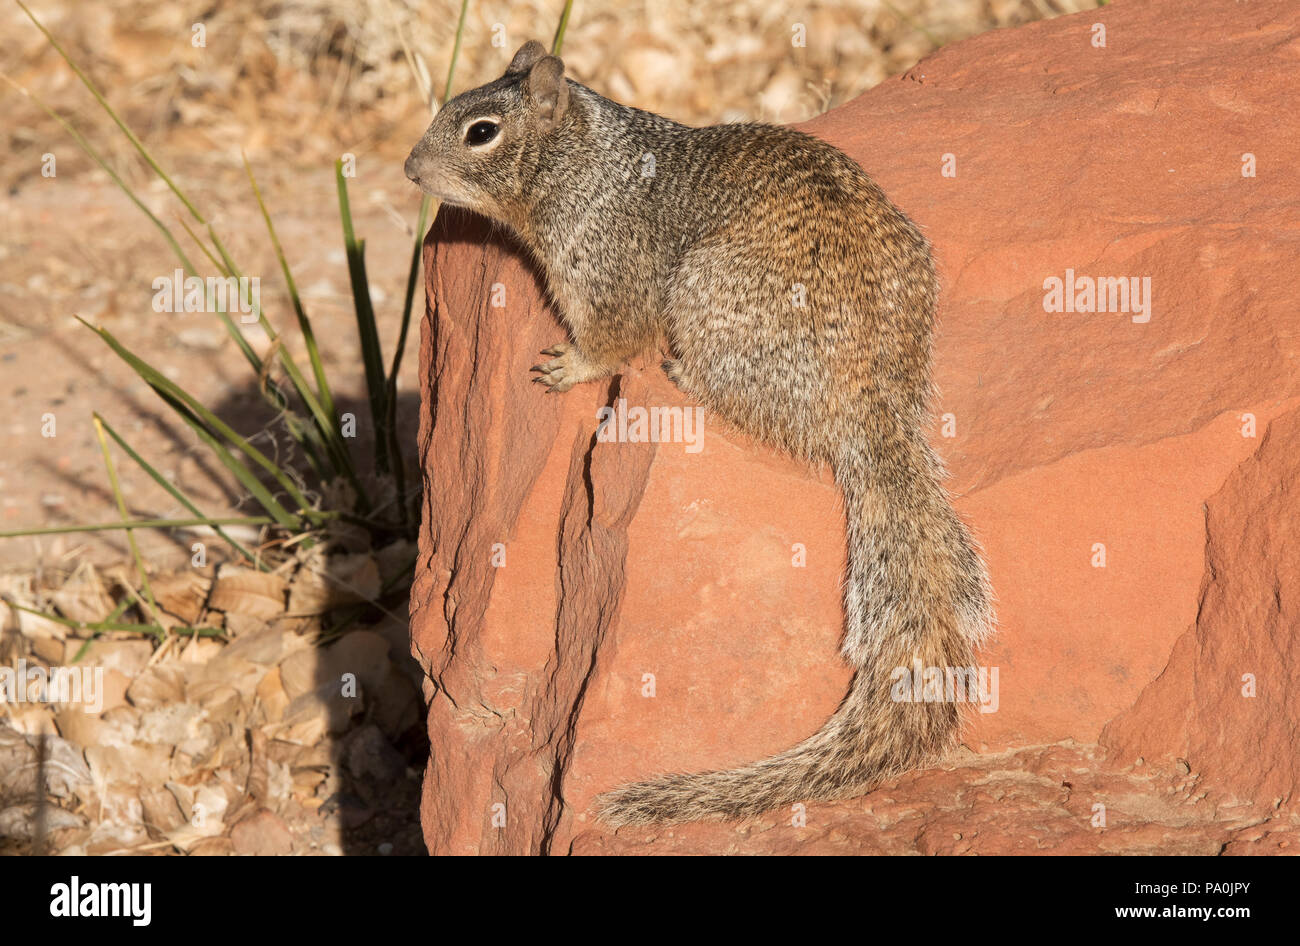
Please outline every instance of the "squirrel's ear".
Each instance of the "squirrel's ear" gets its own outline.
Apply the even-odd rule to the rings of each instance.
[[[536,62],[547,55],[545,47],[539,42],[535,40],[530,40],[520,47],[505,72],[505,76],[527,73]]]
[[[533,63],[524,85],[526,97],[536,110],[539,124],[543,131],[549,131],[558,124],[568,106],[569,92],[564,73],[564,63],[557,57],[548,55]]]

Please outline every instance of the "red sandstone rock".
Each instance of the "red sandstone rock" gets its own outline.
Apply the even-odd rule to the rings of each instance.
[[[1101,739],[1119,757],[1177,758],[1206,781],[1244,799],[1268,802],[1294,800],[1300,781],[1300,594],[1300,548],[1296,528],[1300,498],[1300,410],[1273,421],[1259,450],[1233,472],[1207,505],[1206,567],[1195,622],[1178,639],[1163,674],[1145,689],[1134,706],[1108,724]]]
[[[772,754],[816,730],[841,698],[849,674],[837,656],[845,530],[831,479],[721,429],[706,416],[701,452],[670,444],[596,443],[597,409],[625,397],[630,405],[686,404],[650,356],[611,381],[548,397],[528,377],[538,352],[564,336],[530,266],[499,232],[469,216],[441,213],[425,246],[429,311],[422,334],[424,522],[412,608],[413,650],[436,684],[428,724],[434,754],[424,784],[424,836],[435,853],[734,851],[1297,851],[1292,827],[1244,827],[1239,812],[1298,798],[1297,481],[1300,218],[1300,118],[1284,102],[1300,69],[1300,7],[1166,1],[1115,6],[964,41],[805,127],[855,156],[933,241],[942,279],[934,439],[950,468],[959,510],[984,542],[999,603],[1000,630],[982,662],[999,668],[999,711],[977,717],[966,742],[978,753],[839,805],[810,805],[804,829],[779,811],[747,827],[713,824],[609,833],[586,810],[595,792],[660,772],[726,766]],[[1045,279],[1078,276],[1151,278],[1149,321],[1142,312],[1045,312]],[[1055,762],[1027,800],[988,786],[1014,783],[1025,759],[1075,753],[1070,776]],[[1191,769],[1176,791],[1125,769],[1140,756]],[[1096,749],[1018,747],[1102,737],[1113,761]],[[1201,807],[1180,836],[1169,793]],[[1123,795],[1120,817],[1094,827],[1093,805]],[[1241,697],[1242,673],[1256,674],[1257,697]],[[1106,48],[1092,46],[1093,23],[1106,25]],[[1061,800],[1053,778],[1084,786]],[[1242,177],[1244,154],[1254,155],[1256,177]],[[806,567],[792,567],[796,543],[806,549]],[[493,285],[504,287],[505,307],[492,306]]]

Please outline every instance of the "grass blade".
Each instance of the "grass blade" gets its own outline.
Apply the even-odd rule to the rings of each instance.
[[[99,415],[97,413],[92,415],[96,434],[100,444],[111,488],[121,517],[124,523],[129,523],[130,517],[120,486]],[[133,526],[126,527],[126,537],[140,577],[143,592],[148,605],[149,617],[158,621],[158,610],[141,553],[135,540]]]
[[[47,527],[0,532],[0,538],[12,538],[34,536],[69,534],[86,532],[111,531],[131,528],[142,529],[167,529],[200,526],[235,525],[265,525],[275,523],[275,519],[269,516],[235,517],[214,518],[205,516],[191,519],[136,519],[127,524],[119,521],[86,525]]]
[[[82,323],[95,332],[148,383],[212,446],[220,446],[208,431],[215,431],[267,472],[297,504],[299,514],[318,524],[321,514],[312,507],[295,483],[272,461],[195,398],[122,345],[110,332],[79,319]],[[232,469],[250,491],[254,492],[270,514],[288,528],[296,528],[296,522],[242,464],[236,461]],[[232,456],[222,448],[224,462]],[[189,411],[180,410],[181,405]]]
[[[99,90],[48,30],[20,0],[15,0],[82,82],[140,155],[180,201],[199,224],[207,227],[214,243],[231,270],[235,270],[210,224],[158,163],[107,101]],[[97,163],[106,170],[128,197],[153,221],[182,262],[188,275],[196,275],[196,270],[167,227],[139,201],[131,190],[72,126],[37,99],[39,104],[67,130]],[[326,448],[318,436],[313,438],[306,427],[290,425],[291,431],[303,446],[319,476],[327,479],[320,453]],[[217,311],[227,330],[236,341],[245,357],[257,373],[262,374],[262,364],[239,329],[224,311]],[[360,498],[364,495],[345,450],[339,456],[337,450],[327,450],[333,460],[341,461],[339,472],[348,475]],[[297,382],[302,379],[286,350],[281,348],[282,358],[292,379]],[[270,391],[273,406],[278,410],[287,410],[287,402],[277,386]],[[259,321],[274,339],[274,332],[259,310]],[[336,425],[332,419],[324,428],[329,431]],[[304,396],[304,402],[315,401],[314,396]]]
[[[291,433],[308,454],[314,470],[324,482],[333,478],[326,470],[322,457],[328,457],[332,474],[346,477],[356,493],[358,505],[363,510],[370,507],[369,499],[355,471],[350,454],[339,430],[336,418],[326,410],[309,386],[299,367],[283,344],[275,345],[281,338],[262,311],[260,300],[255,300],[252,307],[260,325],[274,346],[294,388],[312,416],[314,427],[301,423],[280,395],[277,408],[285,411],[285,421]],[[243,275],[210,225],[207,230],[214,246],[221,257],[227,274],[241,280]],[[259,366],[259,371],[263,377],[266,371]]]
[[[423,242],[432,200],[426,195],[422,200],[416,228],[416,237],[408,276],[398,340],[386,386],[386,403],[387,431],[391,440],[390,451],[393,459],[400,516],[403,527],[408,527],[411,518],[407,503],[404,461],[397,433],[397,421],[396,417],[398,377],[409,333],[415,289],[420,280]]]
[[[195,270],[191,262],[168,227],[138,198],[134,192],[81,133],[39,97],[15,82],[7,76],[3,76],[6,82],[16,90],[34,102],[72,137],[83,151],[103,169],[128,198],[159,230],[180,261],[188,274],[193,274]]]
[[[423,245],[429,218],[435,204],[430,196],[423,195],[420,205],[398,339],[391,368],[386,384],[385,414],[390,445],[389,450],[396,479],[397,502],[403,527],[408,527],[412,513],[407,504],[404,463],[396,430],[397,382],[408,336],[415,290],[420,281]],[[443,96],[443,104],[450,98],[467,16],[469,0],[462,0]]]
[[[152,212],[80,132],[38,97],[5,76],[5,80],[14,88],[33,101],[62,127],[77,143],[82,150],[103,169],[126,196],[158,229],[181,263],[185,276],[197,276],[197,270],[166,224]],[[254,371],[260,376],[263,372],[263,363],[246,339],[243,333],[223,309],[213,306],[216,313]],[[209,249],[183,219],[181,225],[222,275],[229,276],[231,272],[214,257]],[[272,382],[264,393],[277,411],[288,410],[288,402],[277,384]],[[310,456],[313,452],[308,445],[304,444]],[[209,304],[213,301],[209,294]]]
[[[573,0],[566,0],[566,2],[554,37],[551,54],[557,56],[561,54],[564,39],[572,10]]]
[[[155,387],[155,391],[171,407],[214,453],[218,459],[276,521],[280,526],[296,532],[302,525],[301,521],[285,509],[245,464],[232,454],[192,412],[181,402]]]
[[[468,7],[468,0],[462,0],[455,36],[452,54],[449,65],[447,81],[445,85],[442,101],[444,105],[451,95],[452,82],[459,56]]]
[[[271,243],[280,265],[303,338],[316,382],[318,398],[323,409],[331,418],[335,417],[335,403],[319,353],[312,326],[303,306],[285,254],[274,227],[273,222],[246,156],[241,154],[250,184],[266,225]]]
[[[19,604],[6,597],[5,602],[9,607],[35,615],[73,629],[96,631],[120,631],[149,633],[161,638],[168,632],[160,625],[124,623],[106,621],[90,623],[81,622]],[[203,636],[225,636],[225,630],[209,627],[175,627],[172,632],[180,635]]]
[[[97,414],[93,415],[96,421],[130,457],[156,482],[176,500],[195,516],[205,520],[221,538],[241,554],[252,564],[261,570],[265,570],[267,566],[221,528],[206,517],[201,512],[186,496],[134,450],[126,442],[113,428]]]
[[[21,0],[14,0],[79,78],[104,110],[112,119],[141,156],[167,185],[195,219],[202,223],[206,222],[200,213],[160,166],[144,146],[124,122],[89,78],[80,68],[49,31]]]
[[[86,639],[68,664],[76,664],[83,658],[93,642],[101,637],[102,625],[113,624],[117,620],[130,604],[129,599],[123,599],[103,621],[95,622],[84,629],[96,631],[90,637]]]
[[[336,161],[336,176],[345,247],[363,360],[370,411],[375,434],[375,450],[376,468],[379,473],[388,473],[392,468],[387,427],[387,411],[385,405],[387,390],[382,355],[364,261],[364,241],[358,241],[355,237],[342,161]]]

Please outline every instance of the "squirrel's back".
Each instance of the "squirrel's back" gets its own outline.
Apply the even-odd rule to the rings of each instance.
[[[670,343],[696,347],[716,377],[711,398],[688,386],[731,422],[797,454],[826,463],[834,458],[824,438],[825,416],[838,413],[837,403],[858,401],[873,377],[889,376],[888,402],[912,424],[921,424],[929,394],[930,345],[936,290],[929,245],[916,227],[850,157],[822,140],[788,127],[746,122],[693,128],[609,100],[570,80],[573,121],[550,147],[559,157],[540,163],[527,233],[559,283],[591,280],[606,297],[654,299],[653,314]],[[780,347],[764,343],[786,362],[781,374],[759,371],[751,356],[756,328],[781,341]],[[794,400],[801,410],[775,410],[774,400]],[[622,310],[627,319],[641,307],[631,304]],[[595,149],[577,145],[595,139],[602,145]]]

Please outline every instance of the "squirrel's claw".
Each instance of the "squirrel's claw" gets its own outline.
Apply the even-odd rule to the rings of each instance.
[[[544,385],[547,393],[561,393],[570,389],[574,382],[567,379],[563,364],[553,362],[543,365],[534,366],[531,370],[541,372],[538,376],[532,378],[532,382]]]
[[[546,386],[548,393],[563,393],[583,382],[594,380],[608,373],[595,368],[575,345],[567,344],[559,344],[543,351],[542,354],[555,356],[550,360],[534,366],[529,370],[540,373],[533,380]]]

